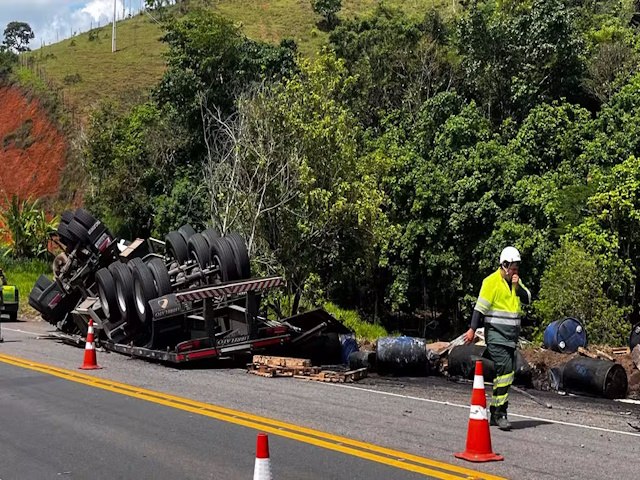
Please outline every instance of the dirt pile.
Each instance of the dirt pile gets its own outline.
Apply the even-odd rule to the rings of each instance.
[[[550,390],[549,374],[548,373],[551,368],[562,365],[567,362],[572,358],[580,355],[579,353],[565,354],[541,348],[526,348],[521,351],[524,357],[530,365],[532,369],[532,380],[534,388],[540,390]],[[629,385],[628,392],[628,397],[633,398],[640,398],[640,371],[635,367],[630,353],[626,353],[621,355],[615,355],[610,347],[600,347],[592,346],[587,350],[594,355],[599,350],[613,357],[616,363],[620,364],[626,371]]]
[[[27,98],[19,88],[11,86],[0,86],[0,204],[15,194],[22,198],[54,197],[59,192],[60,178],[66,162],[68,147],[64,136],[49,118],[37,100]]]

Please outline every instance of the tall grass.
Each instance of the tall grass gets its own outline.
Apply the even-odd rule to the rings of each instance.
[[[380,325],[370,323],[360,317],[360,316],[356,311],[343,309],[330,302],[324,304],[323,308],[347,327],[354,331],[358,341],[365,341],[372,342],[381,337],[388,336],[388,333],[384,327]]]

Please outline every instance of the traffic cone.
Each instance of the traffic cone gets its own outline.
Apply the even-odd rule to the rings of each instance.
[[[502,461],[505,458],[492,452],[489,423],[487,417],[482,361],[476,361],[475,372],[471,402],[466,447],[465,451],[460,453],[454,453],[455,457],[474,462]]]
[[[89,321],[87,337],[86,338],[86,342],[83,365],[79,368],[84,370],[101,369],[97,364],[96,353],[94,342],[94,336],[93,321],[91,318]]]
[[[264,433],[259,433],[257,436],[257,446],[253,480],[272,480],[272,476],[269,456],[268,435]]]

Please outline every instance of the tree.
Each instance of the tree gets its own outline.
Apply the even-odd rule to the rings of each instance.
[[[331,28],[337,24],[337,14],[342,7],[342,0],[311,0],[311,4],[314,11],[315,12],[323,17],[328,27]]]
[[[541,322],[540,331],[551,322],[568,316],[578,318],[584,322],[590,341],[594,343],[605,343],[619,345],[625,342],[628,332],[628,326],[625,318],[630,309],[620,307],[607,296],[606,291],[607,280],[598,263],[598,258],[585,250],[580,244],[566,240],[552,256],[549,265],[542,278],[539,299],[533,303],[534,309]]]
[[[19,53],[31,50],[28,46],[29,42],[36,37],[28,23],[15,21],[8,24],[4,31],[4,46],[9,49]]]
[[[204,124],[210,126],[205,131],[210,159],[207,180],[211,197],[212,215],[220,228],[226,229],[233,223],[251,239],[252,249],[263,266],[284,273],[293,297],[291,310],[296,313],[308,282],[319,277],[329,292],[353,299],[360,285],[371,277],[371,270],[376,260],[374,250],[381,212],[381,197],[376,184],[376,168],[359,155],[361,132],[353,115],[343,103],[344,94],[352,80],[341,61],[326,53],[314,63],[302,62],[298,74],[240,102],[236,116],[226,118],[209,106],[203,111]]]

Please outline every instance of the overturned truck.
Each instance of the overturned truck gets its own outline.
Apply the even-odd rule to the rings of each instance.
[[[298,354],[307,347],[318,344],[318,337],[350,332],[324,311],[318,310],[283,319],[268,319],[266,313],[259,312],[262,293],[285,284],[280,276],[252,278],[247,246],[241,236],[234,233],[222,237],[214,228],[198,233],[189,224],[168,233],[163,241],[151,238],[129,242],[116,238],[103,223],[84,209],[63,212],[55,240],[63,250],[54,263],[54,280],[43,274],[35,284],[29,296],[29,304],[68,338],[80,338],[86,335],[90,319],[94,323],[98,342],[107,349],[139,357],[174,363],[180,363],[266,351],[281,354]]]

